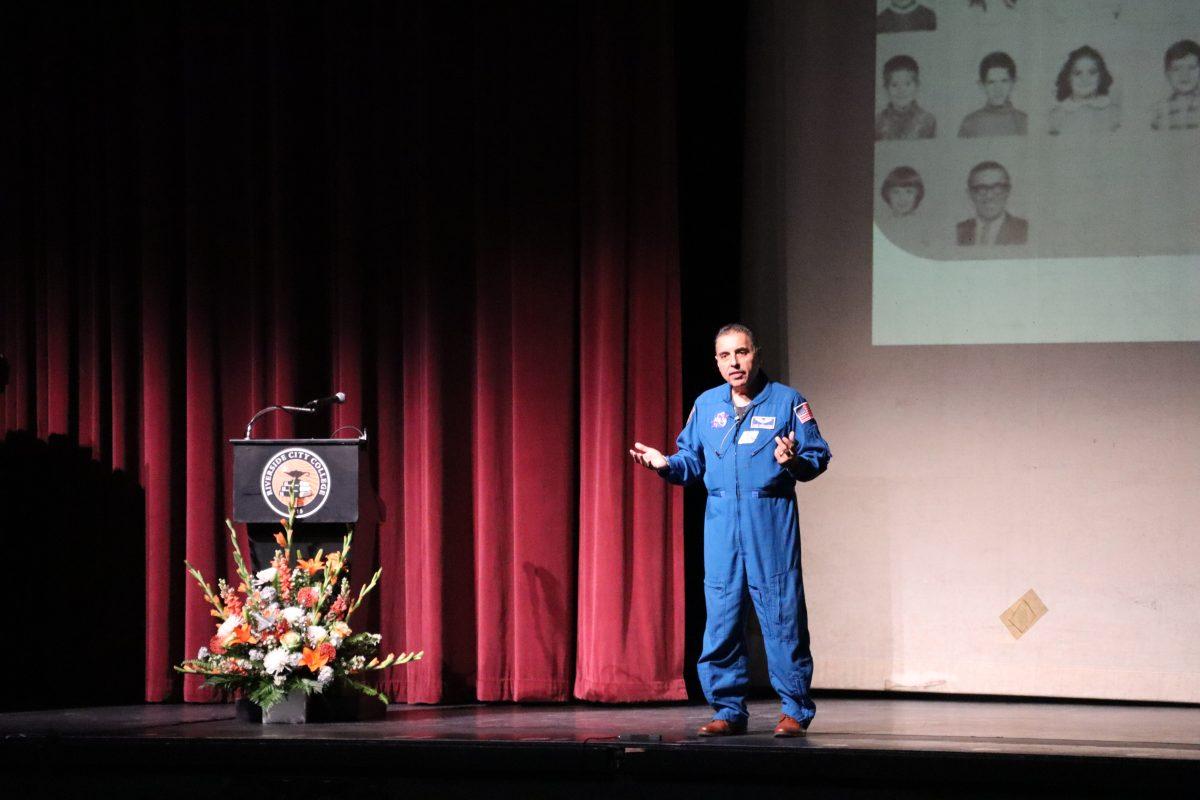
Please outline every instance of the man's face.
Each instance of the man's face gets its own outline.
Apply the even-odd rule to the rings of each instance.
[[[1200,82],[1200,59],[1194,54],[1188,54],[1172,61],[1167,71],[1167,79],[1173,90],[1179,93],[1189,93],[1195,91]]]
[[[897,70],[890,75],[886,87],[891,105],[899,108],[906,107],[914,101],[918,86],[917,78],[913,73],[907,70]]]
[[[1007,103],[1012,90],[1014,81],[1005,67],[991,67],[987,71],[982,84],[989,106],[998,107],[1003,106]]]
[[[756,351],[751,344],[750,339],[742,332],[734,331],[718,337],[715,344],[715,354],[718,367],[723,378],[731,387],[740,388],[749,385],[757,374]]]
[[[978,171],[970,177],[968,187],[969,194],[979,218],[989,221],[996,219],[1004,214],[1010,190],[1010,182],[1007,173],[1001,169],[990,168]]]

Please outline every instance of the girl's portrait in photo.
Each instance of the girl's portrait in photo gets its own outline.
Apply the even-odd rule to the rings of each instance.
[[[1120,125],[1120,108],[1110,94],[1114,79],[1100,52],[1091,46],[1085,45],[1071,52],[1056,79],[1055,92],[1058,103],[1050,111],[1048,132],[1053,135],[1071,135],[1079,133],[1105,133],[1115,131]]]
[[[924,184],[919,173],[910,166],[899,166],[889,172],[882,184],[881,191],[882,198],[892,212],[893,217],[907,217],[918,209],[925,194]]]

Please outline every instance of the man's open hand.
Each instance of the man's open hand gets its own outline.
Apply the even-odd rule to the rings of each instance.
[[[634,448],[629,451],[635,462],[645,467],[656,470],[662,469],[668,465],[667,459],[660,451],[645,445],[639,442],[635,442]]]
[[[788,434],[787,438],[783,438],[779,436],[775,436],[776,448],[774,454],[776,460],[780,465],[785,466],[796,457],[796,447],[795,432],[793,431]]]

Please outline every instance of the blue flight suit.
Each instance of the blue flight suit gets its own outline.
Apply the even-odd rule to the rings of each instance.
[[[745,702],[749,676],[744,634],[748,597],[752,599],[763,634],[771,684],[782,699],[782,711],[806,727],[816,711],[809,692],[813,672],[801,571],[795,482],[812,480],[825,470],[832,455],[803,397],[794,388],[764,378],[764,384],[739,422],[726,384],[700,394],[676,443],[678,450],[660,472],[669,482],[684,485],[703,479],[708,492],[704,533],[705,592],[707,620],[698,670],[703,689],[716,718],[740,723],[748,718]],[[785,470],[774,458],[776,435],[785,438],[794,431],[796,459]]]

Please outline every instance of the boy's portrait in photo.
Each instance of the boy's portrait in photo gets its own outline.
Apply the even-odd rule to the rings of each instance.
[[[877,15],[877,33],[898,33],[920,31],[932,31],[937,29],[937,19],[934,11],[916,0],[889,0],[887,7]]]
[[[1171,89],[1171,96],[1156,107],[1151,126],[1154,130],[1200,129],[1200,44],[1188,38],[1174,43],[1164,54],[1164,68],[1167,81]]]
[[[1006,52],[996,51],[985,56],[978,65],[979,83],[985,97],[985,106],[965,116],[959,128],[958,136],[964,138],[1027,135],[1027,114],[1012,106],[1011,95],[1018,76],[1015,61]]]
[[[958,223],[956,227],[956,241],[959,246],[1016,245],[1026,244],[1028,236],[1028,221],[1007,212],[1007,205],[1012,187],[1010,175],[1005,167],[994,161],[986,161],[978,164],[970,171],[967,182],[968,196],[975,210],[974,216]]]
[[[936,134],[936,121],[934,115],[920,107],[917,101],[919,86],[919,68],[915,59],[907,55],[896,55],[884,64],[882,82],[888,97],[888,105],[877,114],[875,130],[876,141],[933,138]]]
[[[1095,48],[1085,45],[1071,52],[1059,73],[1055,84],[1057,104],[1050,112],[1049,133],[1053,135],[1085,133],[1105,133],[1115,131],[1120,125],[1120,108],[1110,94],[1114,79],[1102,55]]]

